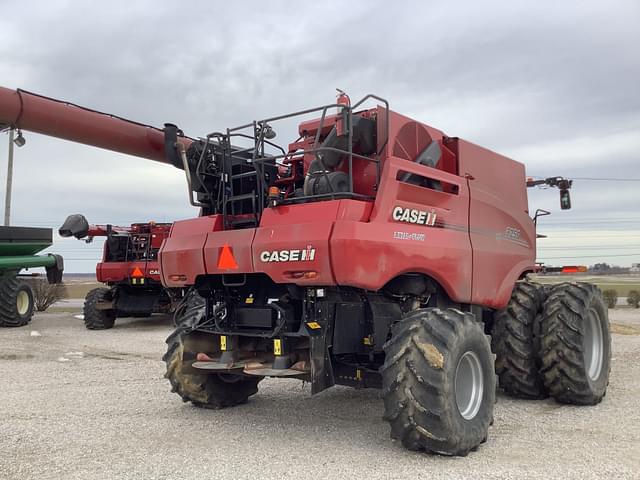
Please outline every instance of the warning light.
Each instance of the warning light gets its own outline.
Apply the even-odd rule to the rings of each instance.
[[[131,275],[133,277],[143,277],[144,275],[140,268],[136,266]]]
[[[221,249],[219,256],[217,265],[218,269],[227,270],[234,270],[239,268],[237,263],[233,255],[232,249],[229,245],[225,244]]]
[[[275,186],[273,186],[269,188],[268,193],[268,197],[271,198],[279,198],[280,194],[280,190],[279,187]]]

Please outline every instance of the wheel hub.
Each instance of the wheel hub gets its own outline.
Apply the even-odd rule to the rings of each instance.
[[[29,308],[29,296],[27,292],[22,289],[18,294],[16,298],[16,308],[19,315],[24,315],[28,312]]]
[[[473,419],[477,414],[480,408],[482,402],[484,387],[484,380],[482,367],[478,356],[473,351],[467,351],[461,357],[456,368],[455,377],[455,395],[457,407],[461,416],[467,420]]]
[[[594,381],[599,378],[602,369],[603,361],[603,336],[602,327],[599,314],[595,309],[592,308],[588,311],[586,320],[584,324],[583,343],[585,368],[590,379]]]

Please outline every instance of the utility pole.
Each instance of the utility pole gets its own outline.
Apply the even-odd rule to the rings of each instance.
[[[14,146],[14,129],[10,127],[9,134],[9,144],[8,161],[7,174],[6,185],[5,204],[4,225],[9,227],[10,223],[11,197],[12,189],[13,164]]]

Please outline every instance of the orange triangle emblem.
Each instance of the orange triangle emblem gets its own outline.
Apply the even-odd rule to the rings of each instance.
[[[143,277],[144,275],[142,271],[141,271],[139,267],[135,267],[131,275],[133,277]]]
[[[217,267],[224,270],[234,270],[239,268],[237,263],[233,255],[232,249],[229,245],[225,244],[222,248],[219,255]]]

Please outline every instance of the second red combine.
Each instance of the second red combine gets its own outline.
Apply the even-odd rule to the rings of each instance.
[[[84,321],[87,329],[96,330],[112,328],[117,317],[147,317],[154,313],[170,313],[175,303],[176,293],[166,289],[161,285],[158,258],[158,251],[164,239],[168,236],[171,227],[171,223],[135,223],[125,227],[106,225],[90,225],[83,215],[76,214],[68,216],[58,233],[63,237],[74,237],[90,243],[94,237],[102,236],[106,238],[104,244],[102,261],[96,265],[96,279],[107,286],[91,290],[86,296],[84,306]]]

